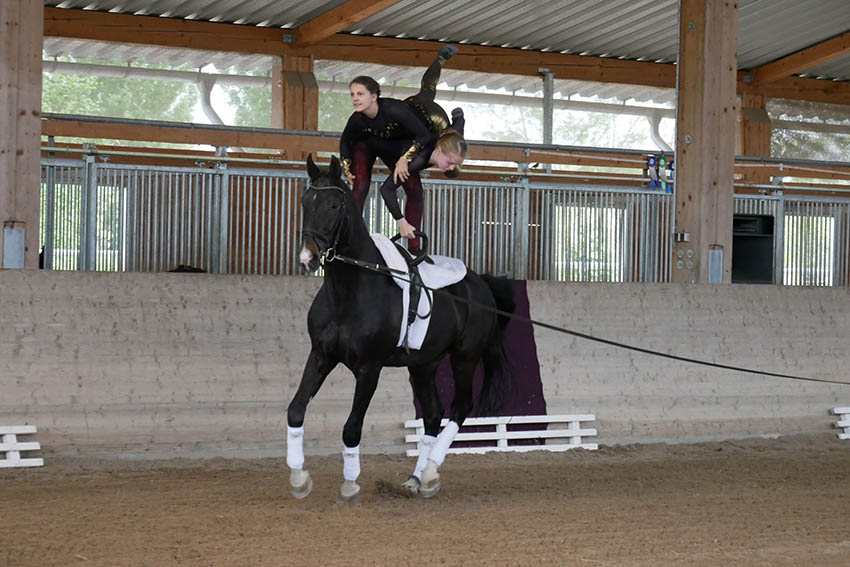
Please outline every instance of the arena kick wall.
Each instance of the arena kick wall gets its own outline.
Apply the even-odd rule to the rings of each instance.
[[[121,274],[0,270],[2,338],[0,342],[0,425],[36,424],[44,456],[77,454],[104,457],[249,457],[283,455],[288,401],[297,386],[309,348],[306,326],[307,309],[321,279],[309,277],[215,276],[203,274]],[[581,332],[678,355],[768,371],[849,381],[850,291],[846,288],[795,288],[737,285],[577,284],[527,282],[532,318]],[[796,433],[829,433],[834,420],[828,408],[849,403],[850,387],[784,380],[693,365],[624,350],[538,328],[534,331],[548,413],[594,413],[600,444],[697,441]],[[403,420],[413,418],[412,396],[405,371],[386,369],[368,414],[362,444],[363,452],[403,452]],[[305,448],[311,454],[338,452],[353,392],[353,377],[342,367],[333,372],[307,411]]]

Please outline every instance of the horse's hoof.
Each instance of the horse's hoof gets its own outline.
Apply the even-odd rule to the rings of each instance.
[[[440,476],[438,470],[438,466],[434,461],[429,459],[422,473],[422,478],[421,485],[418,492],[425,498],[432,498],[439,492],[441,484],[440,483]]]
[[[351,503],[355,501],[360,491],[359,485],[354,481],[345,480],[341,486],[340,490],[340,494],[341,498],[344,502]]]
[[[303,499],[310,495],[313,487],[313,482],[308,472],[300,469],[292,469],[290,476],[291,494],[297,499]]]
[[[402,488],[406,489],[412,494],[418,494],[420,490],[421,483],[419,479],[414,475],[410,475],[406,481],[401,484]]]
[[[419,494],[424,498],[428,499],[434,497],[439,491],[441,487],[440,478],[438,475],[437,477],[428,481],[422,482],[419,490]]]

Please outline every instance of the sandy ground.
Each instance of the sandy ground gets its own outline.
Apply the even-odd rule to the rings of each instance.
[[[850,443],[826,435],[694,445],[645,445],[555,454],[540,452],[521,455],[449,456],[443,468],[443,489],[433,501],[404,496],[397,487],[408,475],[414,460],[396,456],[364,456],[360,481],[363,490],[355,505],[337,502],[342,457],[307,458],[316,485],[311,497],[297,502],[288,492],[288,472],[282,459],[246,461],[96,461],[47,457],[45,469],[0,470],[0,567],[96,566],[411,565],[551,565],[608,566],[659,565],[787,566],[850,565]]]

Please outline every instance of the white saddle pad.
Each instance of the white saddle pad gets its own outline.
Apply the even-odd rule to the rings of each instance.
[[[394,280],[402,291],[402,316],[400,324],[400,332],[397,346],[403,346],[406,332],[408,337],[408,348],[415,350],[420,349],[426,335],[430,321],[430,311],[433,300],[432,293],[425,288],[420,296],[417,312],[422,318],[418,317],[407,331],[407,316],[410,298],[409,291],[410,284],[407,263],[394,243],[384,235],[375,233],[371,236],[382,255],[388,267],[404,272],[405,275],[392,276]],[[437,255],[428,255],[435,263],[422,262],[418,265],[419,273],[424,285],[434,289],[438,289],[458,282],[465,277],[467,269],[463,262],[455,258]]]

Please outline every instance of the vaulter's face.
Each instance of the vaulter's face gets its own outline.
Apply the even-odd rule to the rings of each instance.
[[[353,108],[355,112],[364,112],[377,101],[378,95],[370,92],[365,86],[358,83],[354,83],[350,85],[350,95]]]
[[[453,170],[463,163],[463,158],[456,154],[450,153],[444,153],[441,148],[437,147],[432,154],[432,157],[431,161],[434,166],[444,172]]]

